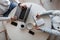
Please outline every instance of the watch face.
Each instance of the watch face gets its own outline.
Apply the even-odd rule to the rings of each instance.
[[[60,16],[55,16],[53,19],[53,26],[56,30],[60,30]]]

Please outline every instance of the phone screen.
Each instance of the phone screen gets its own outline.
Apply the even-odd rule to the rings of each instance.
[[[35,34],[33,31],[29,30],[29,33],[33,35]]]
[[[15,22],[11,22],[12,25],[17,26],[17,23]]]

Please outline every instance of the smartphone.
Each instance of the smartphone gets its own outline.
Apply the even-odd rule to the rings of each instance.
[[[11,22],[12,25],[17,26],[17,23],[15,22]]]
[[[33,31],[29,30],[29,33],[33,35],[35,34]]]

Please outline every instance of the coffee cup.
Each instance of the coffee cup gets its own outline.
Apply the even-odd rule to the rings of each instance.
[[[26,27],[25,23],[24,22],[20,22],[19,24],[18,22],[18,28],[21,29],[25,29]]]

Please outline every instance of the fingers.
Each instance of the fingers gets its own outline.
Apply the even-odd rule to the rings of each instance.
[[[15,16],[11,18],[11,21],[16,21],[17,19],[17,17]]]
[[[18,6],[22,8],[22,9],[27,8],[26,4],[19,4]]]
[[[35,25],[34,28],[34,29],[39,30],[40,29],[39,26]]]
[[[38,15],[37,13],[36,18],[39,19],[40,17],[39,13]]]

